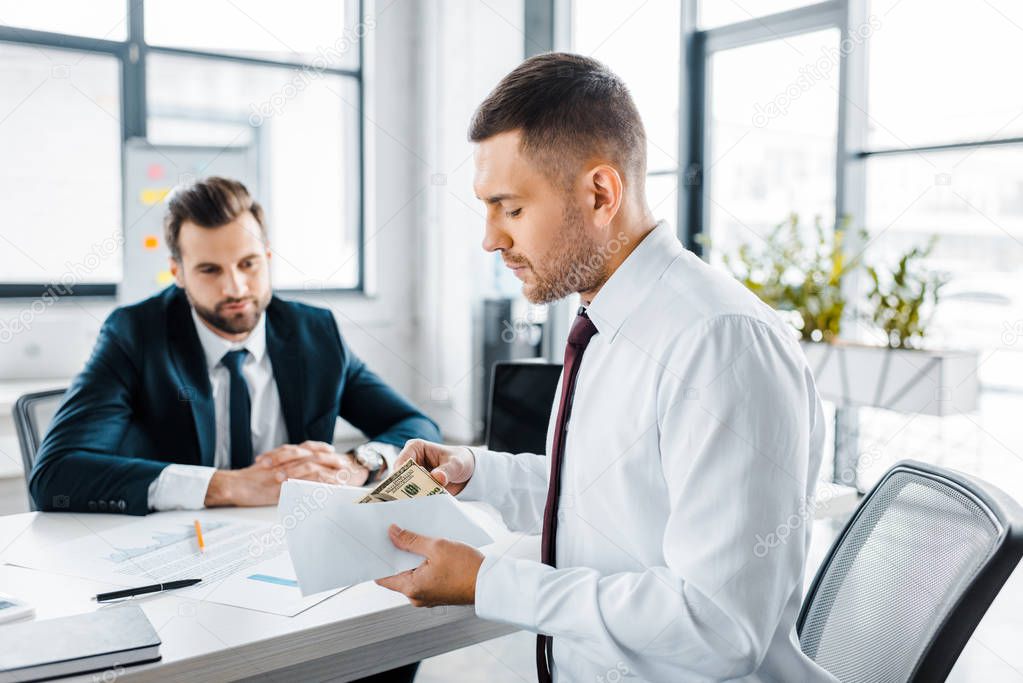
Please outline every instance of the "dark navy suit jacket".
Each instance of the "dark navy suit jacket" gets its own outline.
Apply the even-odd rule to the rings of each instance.
[[[148,486],[169,463],[213,466],[215,443],[214,405],[205,357],[184,292],[173,285],[157,295],[134,305],[116,309],[104,323],[90,359],[71,385],[41,445],[30,478],[30,492],[39,510],[102,511],[142,515],[148,513]],[[401,447],[410,438],[440,439],[438,426],[383,382],[345,345],[330,311],[273,297],[265,313],[268,350],[290,444],[312,439],[332,443],[337,415],[343,418],[372,439]]]

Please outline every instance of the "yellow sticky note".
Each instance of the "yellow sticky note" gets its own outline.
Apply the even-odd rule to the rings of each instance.
[[[158,238],[154,235],[149,235],[144,238],[143,243],[144,248],[148,250],[156,250],[159,244]]]
[[[151,206],[162,202],[169,193],[171,188],[148,188],[142,190],[140,194],[140,202],[145,206]]]
[[[156,282],[161,286],[169,284],[174,281],[174,276],[169,270],[165,270],[158,273],[156,277]]]

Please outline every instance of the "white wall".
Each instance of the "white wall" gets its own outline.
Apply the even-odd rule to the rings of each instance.
[[[480,343],[473,326],[490,281],[489,272],[493,257],[482,250],[484,209],[472,190],[473,165],[472,146],[465,137],[473,111],[501,78],[522,60],[524,39],[522,32],[523,11],[522,0],[509,0],[499,3],[481,3],[470,0],[439,0],[420,4],[420,91],[423,155],[429,167],[419,181],[426,189],[419,201],[423,220],[420,228],[422,287],[417,309],[420,322],[421,394],[430,397],[429,407],[449,440],[468,441],[481,430],[481,417],[476,409],[482,369],[480,362]]]

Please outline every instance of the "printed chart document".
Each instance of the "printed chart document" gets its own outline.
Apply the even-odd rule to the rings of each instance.
[[[421,534],[446,538],[478,547],[492,543],[492,537],[467,515],[456,498],[446,493],[360,504],[367,492],[363,489],[289,479],[282,486],[278,509],[290,554],[303,596],[392,575],[413,568],[422,563],[423,557],[394,548],[388,535],[388,526],[394,524]]]
[[[155,513],[116,527],[85,531],[79,538],[45,547],[26,549],[5,557],[6,563],[61,574],[92,579],[124,587],[140,586],[188,578],[202,578],[202,583],[190,588],[174,591],[175,595],[289,616],[293,616],[337,592],[314,595],[300,593],[282,536],[273,526],[196,511]],[[199,550],[194,525],[194,519],[199,519],[206,548]]]

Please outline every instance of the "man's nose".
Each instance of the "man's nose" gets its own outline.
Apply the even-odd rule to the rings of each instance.
[[[485,227],[485,232],[482,246],[485,251],[491,252],[509,249],[513,243],[506,233],[502,230],[492,221],[488,220]]]
[[[224,294],[230,298],[240,298],[246,295],[248,291],[247,281],[243,273],[238,268],[231,268],[228,272],[224,288]]]

